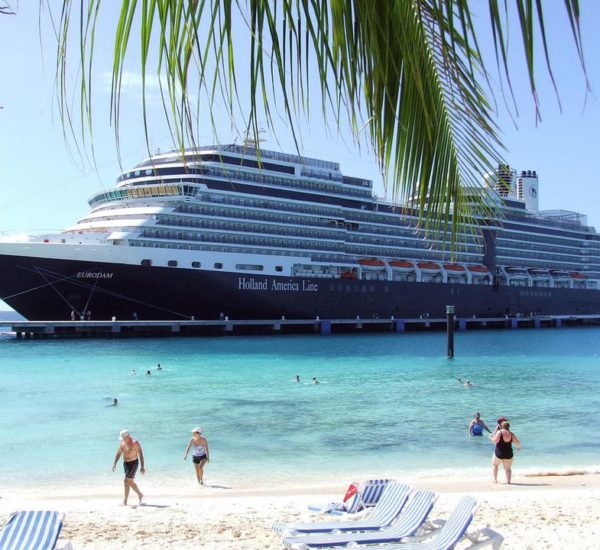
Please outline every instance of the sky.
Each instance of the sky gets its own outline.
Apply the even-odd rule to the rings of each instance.
[[[81,162],[66,146],[56,104],[55,73],[56,45],[47,11],[40,14],[38,2],[12,2],[16,15],[0,16],[0,43],[2,74],[0,84],[0,237],[17,234],[58,231],[74,223],[88,212],[87,200],[97,192],[111,188],[121,171],[141,162],[147,155],[140,113],[139,71],[133,60],[129,62],[123,93],[123,117],[121,131],[121,167],[118,158],[108,109],[113,32],[117,15],[108,14],[98,32],[92,89],[95,101],[93,146],[95,151],[96,167]],[[506,160],[516,170],[536,170],[539,177],[540,209],[567,209],[587,214],[589,223],[600,229],[600,178],[596,163],[600,150],[600,38],[596,25],[600,18],[600,1],[581,0],[583,38],[588,76],[593,92],[586,94],[583,76],[572,42],[561,1],[544,2],[550,40],[550,53],[562,107],[560,112],[551,83],[540,58],[538,82],[542,121],[536,124],[530,91],[521,56],[514,50],[512,82],[519,110],[516,125],[503,106],[502,96],[498,96],[498,124],[507,149]],[[304,155],[339,162],[344,174],[373,179],[376,195],[384,196],[385,192],[375,157],[365,148],[358,150],[343,128],[341,137],[325,128],[322,118],[317,115],[301,127],[302,136],[301,151]],[[161,104],[152,97],[148,113],[154,124],[151,139],[151,148],[172,149],[172,140],[161,122]],[[295,152],[292,136],[283,119],[276,117],[276,132],[264,134],[263,148]],[[218,135],[223,144],[240,138],[224,119]],[[214,143],[212,130],[208,125],[198,138],[200,143]],[[104,2],[103,7],[114,10],[119,2]],[[483,40],[482,47],[491,53],[489,41]],[[77,55],[76,43],[71,53]],[[515,34],[515,49],[519,39]]]

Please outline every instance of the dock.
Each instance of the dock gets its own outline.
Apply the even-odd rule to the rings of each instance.
[[[358,317],[351,319],[293,319],[245,320],[180,320],[76,321],[8,321],[4,323],[18,339],[132,338],[180,336],[216,336],[262,334],[319,334],[392,332],[396,333],[446,330],[446,318],[418,318],[402,319],[388,318],[362,319]],[[600,314],[595,315],[563,316],[489,317],[456,318],[454,326],[457,331],[492,329],[524,329],[553,328],[575,326],[600,326]]]

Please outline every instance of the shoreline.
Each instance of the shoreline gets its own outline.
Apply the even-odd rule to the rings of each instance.
[[[213,488],[215,496],[222,492],[229,494],[300,494],[308,488],[311,492],[327,493],[346,486],[351,482],[374,478],[396,479],[414,486],[435,489],[431,484],[464,487],[474,490],[491,482],[491,466],[479,466],[475,468],[445,468],[414,470],[391,470],[383,468],[376,472],[371,470],[332,473],[328,471],[304,471],[291,474],[271,471],[267,479],[264,472],[253,471],[245,478],[236,472],[224,476],[210,464],[206,472],[207,484]],[[65,479],[42,480],[36,479],[25,485],[20,481],[13,481],[12,486],[17,486],[22,495],[43,498],[47,497],[68,498],[74,493],[91,497],[114,494],[114,488],[119,486],[122,479],[122,471],[120,466],[115,472],[104,472],[94,477],[84,474]],[[164,471],[149,470],[144,477],[139,472],[135,479],[142,485],[151,486],[154,494],[165,496],[184,494],[195,486],[195,478],[191,467],[166,476]],[[528,479],[575,477],[600,475],[600,465],[527,468],[516,463],[513,467],[513,475]],[[0,496],[13,490],[7,484],[0,484]],[[498,480],[502,480],[504,475],[501,467]]]
[[[109,486],[83,488],[75,496],[57,487],[54,495],[4,488],[0,496],[0,518],[3,522],[10,512],[20,509],[56,509],[66,514],[61,538],[72,542],[75,549],[133,549],[141,546],[170,548],[259,549],[281,548],[280,539],[270,528],[274,521],[310,521],[319,517],[308,513],[306,505],[339,501],[347,486],[325,483],[320,485],[302,486],[226,488],[220,485],[193,486],[192,482],[177,491],[166,490],[139,476],[138,480],[146,504],[137,506],[137,497],[132,495],[129,506],[119,505],[122,497],[120,478]],[[492,484],[491,474],[486,478],[473,477],[457,479],[438,478],[402,479],[416,489],[432,489],[440,494],[430,518],[446,518],[463,494],[471,494],[479,504],[471,529],[489,527],[505,537],[504,549],[541,548],[596,548],[600,530],[600,474],[567,473],[560,475],[528,476],[516,471],[511,485],[506,485],[501,471],[498,484]]]

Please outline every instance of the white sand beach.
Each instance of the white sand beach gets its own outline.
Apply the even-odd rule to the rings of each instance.
[[[270,528],[274,521],[305,521],[318,516],[308,514],[306,506],[310,503],[325,503],[339,499],[346,487],[336,486],[295,487],[263,490],[229,488],[217,485],[201,487],[192,486],[180,488],[178,492],[153,485],[150,479],[141,479],[140,486],[145,492],[144,506],[136,505],[137,498],[131,498],[129,507],[120,505],[120,486],[96,488],[84,487],[75,494],[65,488],[59,489],[51,496],[28,491],[23,493],[4,488],[0,500],[0,521],[4,521],[11,511],[22,509],[55,509],[66,513],[62,539],[70,539],[75,549],[127,549],[144,548],[272,549],[281,548],[280,539]],[[597,549],[600,544],[600,474],[591,474],[528,476],[516,474],[510,487],[502,481],[495,485],[486,479],[429,479],[407,480],[414,488],[428,488],[438,491],[440,495],[430,518],[445,518],[465,493],[478,499],[479,505],[472,528],[489,527],[505,536],[505,549]]]

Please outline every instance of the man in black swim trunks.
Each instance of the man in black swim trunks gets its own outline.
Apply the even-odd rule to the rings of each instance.
[[[117,463],[122,454],[125,475],[124,482],[124,499],[123,504],[126,506],[130,490],[132,488],[139,498],[140,504],[142,503],[143,495],[134,480],[139,465],[141,473],[145,475],[144,459],[143,452],[140,443],[131,437],[128,430],[121,430],[120,437],[121,441],[114,460],[112,470],[115,471]]]

